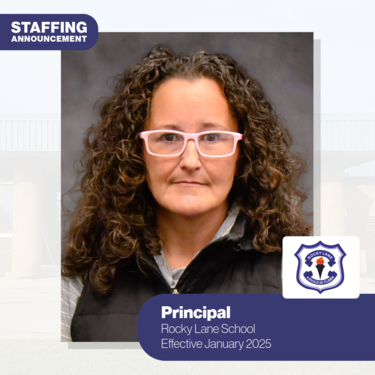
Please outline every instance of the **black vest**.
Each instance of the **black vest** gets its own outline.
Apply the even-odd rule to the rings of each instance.
[[[195,257],[185,270],[178,282],[175,289],[171,289],[164,279],[153,257],[145,255],[143,259],[144,265],[147,269],[147,276],[136,267],[128,265],[118,269],[113,287],[107,295],[99,297],[94,294],[88,281],[85,284],[71,324],[72,341],[93,341],[97,342],[130,341],[138,341],[137,328],[138,313],[145,302],[152,297],[159,294],[177,293],[223,293],[266,294],[282,292],[281,277],[281,253],[271,253],[265,254],[254,249],[252,235],[245,235],[246,221],[239,216],[230,234],[210,244]]]

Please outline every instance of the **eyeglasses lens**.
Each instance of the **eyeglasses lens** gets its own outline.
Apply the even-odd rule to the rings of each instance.
[[[231,154],[233,151],[235,141],[233,135],[220,132],[214,132],[203,134],[198,138],[198,143],[201,153],[211,156],[223,156]],[[170,156],[175,155],[181,152],[184,145],[184,137],[182,134],[170,132],[156,132],[149,135],[148,141],[148,145],[151,152],[158,155],[165,155]]]

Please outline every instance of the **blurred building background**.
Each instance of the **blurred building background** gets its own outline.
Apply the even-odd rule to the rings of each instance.
[[[9,276],[17,278],[33,278],[59,276],[60,252],[61,192],[60,183],[61,122],[59,114],[53,114],[7,115],[1,114],[0,121],[0,276]]]
[[[375,154],[375,116],[370,114],[326,114],[321,116],[319,131],[320,131],[320,142],[315,142],[315,152],[320,172],[319,177],[320,181],[315,181],[315,197],[319,198],[314,207],[320,208],[320,213],[315,212],[315,223],[322,236],[358,236],[360,240],[361,254],[361,292],[375,292]]]

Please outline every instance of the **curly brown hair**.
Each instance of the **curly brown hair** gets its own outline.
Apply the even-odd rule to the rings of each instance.
[[[80,185],[82,196],[79,201],[67,237],[67,252],[63,262],[63,276],[79,275],[83,278],[89,277],[93,289],[100,294],[107,293],[112,286],[116,271],[125,259],[135,259],[141,268],[141,255],[145,252],[159,254],[161,247],[156,226],[155,201],[148,188],[146,177],[147,172],[142,152],[142,144],[138,136],[149,116],[153,92],[165,81],[172,78],[194,79],[199,78],[209,78],[218,83],[226,95],[232,114],[238,123],[239,130],[244,136],[240,149],[239,168],[232,189],[241,213],[246,216],[254,234],[254,247],[261,252],[281,251],[283,236],[310,235],[311,227],[301,219],[301,206],[307,195],[297,190],[297,183],[305,165],[302,158],[289,152],[291,137],[278,118],[260,84],[254,79],[228,55],[199,52],[191,56],[174,54],[168,47],[156,46],[136,65],[117,77],[113,96],[105,99],[100,108],[100,123],[90,128],[86,135],[83,159],[84,173]]]

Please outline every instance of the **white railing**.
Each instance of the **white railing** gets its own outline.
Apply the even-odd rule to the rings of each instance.
[[[320,139],[321,151],[368,151],[375,150],[375,114],[347,114],[349,115],[341,114],[322,114],[315,125],[319,125],[320,121]]]
[[[2,115],[0,117],[0,151],[61,151],[61,124],[60,115],[54,114],[49,114],[13,115]]]

